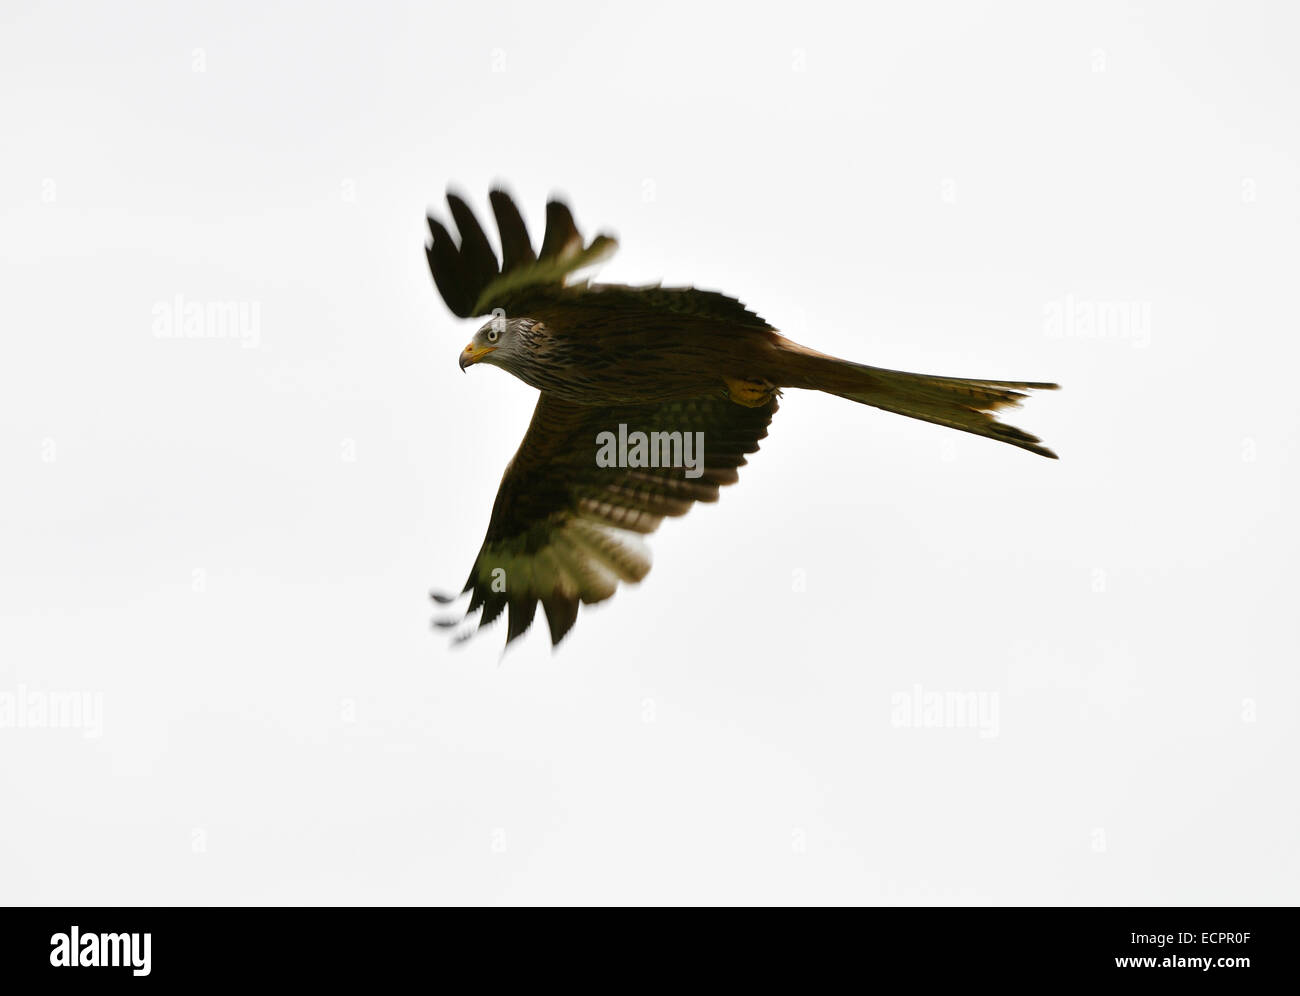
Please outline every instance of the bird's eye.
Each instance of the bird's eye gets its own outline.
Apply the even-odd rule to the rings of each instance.
[[[498,331],[494,328],[490,328],[486,334],[487,341],[491,343],[496,342],[499,337]]]

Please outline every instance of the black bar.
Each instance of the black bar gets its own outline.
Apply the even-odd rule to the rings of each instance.
[[[586,978],[616,988],[753,978],[768,985],[782,978],[805,987],[825,980],[828,973],[870,984],[892,979],[925,987],[951,981],[983,986],[1003,981],[1065,982],[1131,979],[1135,985],[1204,979],[1219,987],[1260,981],[1283,982],[1294,977],[1293,911],[1280,909],[873,909],[842,914],[847,921],[836,925],[775,923],[766,911],[762,927],[751,926],[746,909],[707,912],[707,922],[674,910],[672,925],[622,927],[607,937],[580,924],[531,924],[507,930],[502,925],[473,922],[474,912],[421,909],[312,908],[8,909],[0,936],[0,959],[8,983],[142,986],[283,981],[392,985],[411,978],[430,984],[453,984],[467,973],[472,984],[494,984],[519,971],[528,985],[548,985]]]

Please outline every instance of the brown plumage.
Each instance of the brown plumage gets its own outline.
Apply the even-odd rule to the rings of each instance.
[[[996,420],[996,411],[1017,405],[1029,389],[1054,389],[1056,384],[938,377],[870,367],[829,356],[790,341],[741,303],[720,293],[689,288],[635,287],[570,281],[573,274],[613,252],[617,243],[605,234],[585,244],[566,205],[551,200],[541,250],[535,253],[523,221],[510,196],[496,189],[489,196],[500,234],[501,263],[469,206],[453,193],[447,199],[460,239],[430,216],[429,266],[445,303],[459,317],[492,315],[461,354],[461,368],[481,362],[502,367],[541,392],[531,424],[500,485],[484,542],[463,591],[472,595],[466,615],[482,608],[479,630],[508,609],[507,644],[527,631],[540,601],[556,645],[574,624],[579,606],[610,598],[620,581],[641,581],[651,564],[639,536],[654,531],[665,516],[683,515],[696,501],[714,501],[765,436],[782,388],[818,390],[896,413],[987,437],[1055,459],[1036,437]],[[641,432],[650,445],[611,457],[613,440],[636,440]]]

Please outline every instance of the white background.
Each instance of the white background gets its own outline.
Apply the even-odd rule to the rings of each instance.
[[[0,33],[3,306],[0,698],[87,694],[102,706],[102,729],[0,728],[0,899],[12,903],[1283,903],[1297,900],[1296,490],[1300,146],[1294,12],[1284,3],[749,5],[229,5],[42,6],[9,0]],[[791,392],[740,485],[651,538],[657,564],[646,583],[583,615],[555,655],[540,624],[502,658],[500,625],[457,652],[432,628],[428,590],[459,587],[479,546],[499,478],[529,419],[535,393],[497,369],[456,370],[457,354],[477,323],[454,320],[436,295],[423,258],[424,215],[453,184],[482,212],[493,180],[509,185],[539,239],[546,196],[564,193],[584,230],[616,232],[623,246],[600,279],[695,284],[736,294],[796,340],[868,363],[943,374],[1060,381],[1011,418],[1058,450],[1060,463],[825,396]],[[177,298],[257,308],[257,341],[156,337],[154,312]],[[996,727],[897,725],[915,688],[997,702]],[[1146,321],[1127,327],[1053,324],[1064,308],[1085,318],[1105,303]]]

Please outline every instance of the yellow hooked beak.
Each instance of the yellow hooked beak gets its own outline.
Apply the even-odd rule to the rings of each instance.
[[[472,341],[465,348],[460,355],[459,362],[460,369],[463,371],[469,366],[479,362],[483,357],[499,348],[495,346],[476,347]]]

